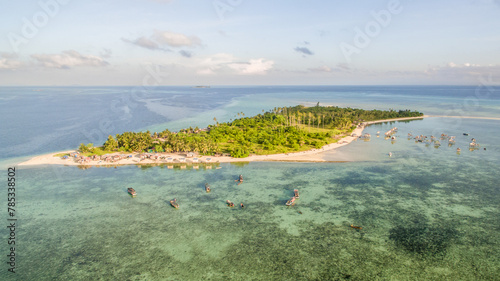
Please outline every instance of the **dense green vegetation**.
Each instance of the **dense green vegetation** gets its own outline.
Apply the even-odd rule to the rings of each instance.
[[[405,110],[394,111],[366,110],[349,108],[329,107],[323,107],[318,104],[314,107],[307,107],[301,106],[277,108],[253,117],[243,117],[230,122],[220,123],[214,118],[216,124],[202,130],[195,128],[182,129],[178,132],[171,132],[167,129],[159,133],[141,132],[137,133],[129,132],[118,134],[114,137],[110,135],[102,147],[97,148],[90,144],[81,144],[79,150],[83,153],[101,155],[107,153],[119,151],[124,152],[142,152],[146,151],[155,152],[195,152],[206,155],[229,153],[234,157],[245,157],[251,154],[271,154],[310,150],[337,141],[340,136],[349,133],[361,122],[392,118],[423,116],[420,112]]]

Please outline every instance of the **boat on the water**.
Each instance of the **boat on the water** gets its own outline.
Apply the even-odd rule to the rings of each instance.
[[[128,188],[127,191],[131,196],[135,197],[136,195],[136,191],[132,188]]]
[[[363,228],[360,226],[356,226],[352,224],[349,226],[352,228],[361,230]]]
[[[291,198],[286,202],[286,206],[291,206],[295,204],[296,197],[295,196]]]
[[[179,204],[177,202],[175,197],[172,201],[171,199],[170,202],[171,206],[177,209],[179,208]]]
[[[205,185],[205,189],[208,194],[211,190],[211,188],[209,184],[207,182]]]
[[[298,189],[294,189],[294,197],[299,198],[299,193]]]
[[[233,207],[236,205],[234,203],[229,200],[226,201],[226,202],[229,207]]]

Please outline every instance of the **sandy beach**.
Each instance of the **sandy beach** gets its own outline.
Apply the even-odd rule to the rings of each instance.
[[[365,127],[372,124],[388,122],[423,119],[429,116],[425,115],[421,117],[415,117],[388,119],[366,122],[357,127],[349,136],[345,136],[337,142],[326,145],[319,149],[313,149],[308,151],[280,154],[264,155],[254,155],[244,158],[235,158],[227,156],[196,156],[189,158],[186,157],[186,153],[157,153],[165,159],[154,160],[150,159],[140,159],[140,153],[127,153],[121,154],[123,156],[129,156],[111,163],[102,160],[94,161],[90,161],[86,163],[80,163],[76,161],[71,156],[67,159],[54,156],[59,154],[76,152],[76,150],[64,151],[37,156],[27,161],[18,164],[18,166],[43,165],[94,166],[117,165],[169,164],[196,163],[202,163],[206,164],[213,163],[243,162],[262,161],[278,161],[301,162],[327,162],[322,158],[321,153],[327,151],[331,151],[343,146],[347,145],[361,136]],[[114,153],[110,155],[120,155],[121,153]]]

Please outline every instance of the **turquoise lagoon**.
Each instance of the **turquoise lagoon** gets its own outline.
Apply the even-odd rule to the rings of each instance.
[[[5,262],[0,275],[1,280],[444,280],[498,280],[500,273],[500,193],[498,185],[500,170],[500,134],[497,120],[441,118],[427,118],[422,120],[376,124],[364,129],[373,136],[368,143],[360,139],[333,152],[325,152],[321,157],[330,162],[313,163],[260,162],[216,165],[208,169],[202,165],[185,167],[147,166],[93,167],[88,169],[60,166],[16,167],[17,188],[16,275],[9,273]],[[443,139],[439,148],[406,138],[408,133],[438,136],[442,133],[456,136],[456,144],[451,146]],[[188,119],[203,121],[195,118],[213,110],[229,117],[233,112],[224,107],[204,111],[189,117],[163,122],[180,125]],[[394,142],[382,138],[383,133],[396,125],[399,129]],[[300,189],[300,198],[292,208],[283,204],[292,196],[295,188]],[[466,148],[472,137],[481,145],[479,150],[470,151]],[[226,206],[226,200],[245,204],[245,208]],[[134,199],[126,192],[127,187],[134,187],[138,194]],[[181,207],[177,211],[168,204],[176,197]],[[234,181],[241,173],[245,180],[239,187]],[[207,181],[212,187],[212,192],[206,193],[203,186]],[[0,247],[3,257],[8,251],[5,241]],[[233,105],[252,96],[237,97]],[[1,228],[0,235],[7,237],[7,228]],[[351,224],[363,227],[359,229],[350,228]],[[460,154],[455,153],[458,146],[463,150]],[[250,111],[258,106],[249,104]]]

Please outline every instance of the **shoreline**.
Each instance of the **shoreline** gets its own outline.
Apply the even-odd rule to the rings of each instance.
[[[137,165],[160,164],[210,164],[221,163],[267,161],[296,162],[333,162],[327,161],[317,155],[323,152],[333,150],[346,145],[357,139],[361,136],[363,131],[366,126],[379,123],[424,119],[431,116],[424,115],[419,117],[410,117],[380,120],[365,122],[353,130],[351,134],[340,139],[337,142],[326,145],[321,148],[306,151],[277,154],[263,155],[252,155],[245,158],[235,158],[228,156],[202,156],[190,158],[186,158],[186,153],[156,153],[170,160],[156,160],[148,159],[140,160],[139,156],[141,153],[134,152],[132,153],[114,153],[109,155],[133,155],[129,157],[111,163],[100,160],[93,160],[86,163],[79,163],[70,158],[66,159],[59,157],[53,157],[57,154],[75,152],[76,150],[63,151],[36,156],[26,161],[17,164],[17,166],[54,165],[79,166],[98,166],[121,165]],[[349,161],[340,161],[344,163]]]

